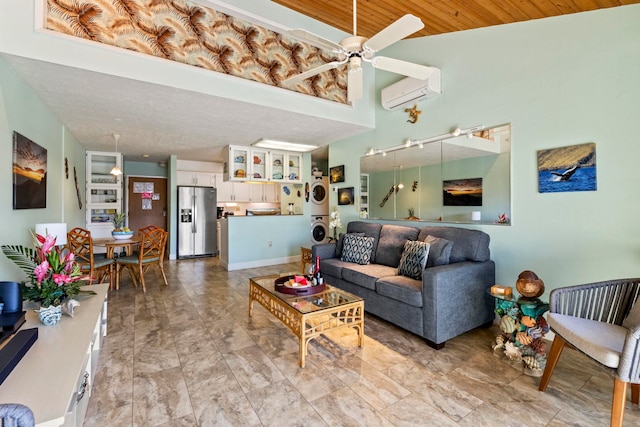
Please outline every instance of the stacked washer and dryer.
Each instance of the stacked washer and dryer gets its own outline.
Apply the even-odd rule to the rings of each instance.
[[[311,227],[311,239],[313,244],[325,243],[330,235],[329,226],[329,178],[325,176],[312,176],[312,181],[310,187],[311,215],[312,220]]]

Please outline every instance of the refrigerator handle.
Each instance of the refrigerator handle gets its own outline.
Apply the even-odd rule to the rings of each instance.
[[[196,195],[192,195],[192,208],[193,212],[192,225],[192,233],[196,233],[197,231],[197,225],[196,227],[197,221],[197,214],[196,199]]]

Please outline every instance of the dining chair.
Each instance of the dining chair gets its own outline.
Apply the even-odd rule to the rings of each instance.
[[[146,294],[146,289],[144,275],[149,268],[155,265],[158,266],[163,277],[165,285],[168,285],[163,263],[168,232],[160,228],[156,228],[144,233],[140,233],[141,240],[138,253],[123,257],[116,258],[116,289],[119,289],[120,277],[123,268],[127,268],[135,286],[137,286],[137,279],[139,279],[143,290]]]
[[[111,290],[113,287],[113,272],[114,260],[103,256],[94,254],[93,247],[93,242],[90,231],[79,227],[71,229],[67,234],[67,247],[75,256],[75,260],[78,264],[82,272],[89,275],[91,284],[97,279],[99,284],[108,275]]]
[[[154,225],[149,225],[139,229],[138,232],[139,236],[143,233],[145,233],[155,229],[156,229],[160,228]]]
[[[610,425],[617,427],[622,425],[628,386],[631,385],[631,401],[637,405],[640,397],[640,302],[636,303],[640,290],[640,278],[633,278],[600,282],[555,289],[550,294],[550,308],[547,316],[549,327],[556,333],[539,386],[540,391],[546,390],[563,348],[568,345],[573,347],[611,370],[614,378],[611,418]]]

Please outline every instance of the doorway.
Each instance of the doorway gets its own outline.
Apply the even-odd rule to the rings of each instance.
[[[128,225],[130,229],[136,232],[141,228],[151,225],[167,230],[167,179],[160,177],[149,177],[127,176],[127,199]]]

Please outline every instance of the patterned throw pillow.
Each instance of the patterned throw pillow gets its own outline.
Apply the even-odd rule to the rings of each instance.
[[[342,261],[356,263],[361,265],[365,265],[370,263],[373,247],[374,238],[372,237],[359,236],[351,234],[345,234],[344,239],[343,248],[341,258]]]
[[[406,241],[398,269],[398,275],[409,277],[418,280],[422,280],[422,273],[425,268],[429,252],[430,247],[429,243],[417,241]]]

